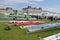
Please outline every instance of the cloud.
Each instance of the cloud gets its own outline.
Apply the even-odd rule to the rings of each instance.
[[[10,5],[22,3],[27,3],[29,1],[27,0],[3,0],[1,1],[0,2],[0,3],[6,5]]]
[[[0,4],[9,5],[13,5],[23,3],[35,4],[35,2],[40,2],[44,0],[1,0],[0,3]]]
[[[40,2],[45,0],[35,0],[33,1]]]
[[[4,6],[2,5],[0,4],[0,6]]]
[[[0,0],[0,7],[9,7],[16,8],[17,9],[18,5],[19,7],[21,3],[22,4],[25,5],[23,4],[33,5],[37,5],[37,2],[42,2],[44,0]],[[22,6],[22,5],[21,4],[21,6]]]
[[[60,8],[59,7],[57,8],[47,8],[43,10],[47,10],[53,12],[59,12],[60,14]]]

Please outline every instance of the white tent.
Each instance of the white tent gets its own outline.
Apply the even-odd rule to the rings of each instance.
[[[60,33],[54,35],[44,38],[42,39],[44,40],[60,40]]]

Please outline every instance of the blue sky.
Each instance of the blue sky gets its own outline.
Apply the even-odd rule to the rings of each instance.
[[[47,10],[56,12],[60,12],[60,0],[0,0],[0,8],[13,7],[11,8],[19,10],[28,6],[37,7],[37,8],[41,7],[43,10]]]

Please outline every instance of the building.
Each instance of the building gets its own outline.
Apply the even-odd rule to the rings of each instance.
[[[17,14],[22,14],[23,12],[23,10],[19,10],[18,9]]]
[[[15,13],[13,9],[9,7],[5,8],[0,8],[0,14],[6,14]]]
[[[26,8],[21,9],[23,10],[23,13],[33,13],[38,14],[42,12],[42,8],[33,8],[30,6],[29,6]]]
[[[17,14],[18,11],[17,10],[13,10],[14,14]]]

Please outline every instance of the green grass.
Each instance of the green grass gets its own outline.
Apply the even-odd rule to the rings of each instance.
[[[55,30],[48,31],[44,32],[39,32],[28,34],[27,34],[25,29],[21,29],[17,26],[13,26],[9,27],[12,29],[10,30],[4,30],[4,29],[7,25],[8,24],[4,22],[0,22],[0,40],[38,40],[37,34],[38,35],[39,35],[44,38],[45,37],[52,35],[54,34],[52,33],[60,33],[60,30],[59,29]],[[60,22],[60,20],[56,21],[52,21],[46,20],[45,19],[46,23],[59,22]]]

